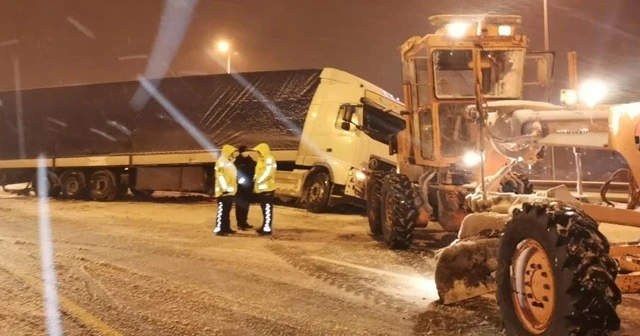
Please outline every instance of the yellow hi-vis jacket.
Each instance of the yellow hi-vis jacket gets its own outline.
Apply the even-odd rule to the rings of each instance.
[[[221,155],[216,162],[215,169],[215,197],[226,196],[232,196],[236,194],[237,190],[237,171],[233,162],[237,153],[237,149],[235,147],[228,145],[224,145],[221,151]]]
[[[260,154],[256,163],[254,182],[254,192],[256,194],[274,191],[276,188],[275,181],[275,177],[277,165],[275,158],[271,154],[270,148],[266,143],[261,143],[253,149]]]

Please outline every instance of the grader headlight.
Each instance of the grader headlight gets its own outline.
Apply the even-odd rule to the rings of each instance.
[[[581,102],[590,107],[593,107],[604,99],[607,93],[607,87],[605,83],[597,80],[589,80],[584,82],[580,88],[579,94],[579,98]]]
[[[450,23],[446,25],[447,32],[449,36],[455,38],[459,38],[463,37],[468,34],[467,33],[471,25],[469,23],[461,22],[457,22],[453,23]]]
[[[513,34],[513,30],[512,26],[508,25],[501,25],[499,26],[498,27],[498,35],[503,37],[510,36]]]
[[[467,151],[463,156],[462,160],[464,165],[469,168],[474,167],[482,163],[482,154],[476,151]]]

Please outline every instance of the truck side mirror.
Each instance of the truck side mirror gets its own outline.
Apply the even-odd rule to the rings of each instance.
[[[341,124],[341,129],[347,131],[349,131],[351,128],[351,122],[347,121],[343,121]]]
[[[393,134],[389,136],[388,144],[389,142],[389,154],[390,156],[395,154],[398,153],[398,143],[396,134]]]
[[[343,122],[345,122],[350,123],[352,120],[352,118],[356,111],[355,107],[356,106],[344,104],[346,105],[343,105],[345,110],[343,117]]]

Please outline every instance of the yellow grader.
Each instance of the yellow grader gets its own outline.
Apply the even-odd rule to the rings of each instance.
[[[580,102],[575,89],[562,90],[563,105],[523,100],[525,66],[534,65],[537,85],[549,85],[550,55],[527,53],[529,39],[519,33],[521,17],[508,15],[469,16],[444,16],[429,18],[438,31],[423,37],[412,37],[401,47],[402,71],[407,127],[390,141],[390,152],[398,154],[397,172],[373,172],[368,184],[368,216],[372,233],[381,235],[388,246],[395,249],[409,248],[415,229],[426,227],[429,222],[438,222],[446,231],[457,232],[457,240],[438,252],[435,279],[441,302],[449,304],[495,291],[505,329],[508,335],[600,335],[619,329],[620,323],[616,310],[624,292],[637,292],[640,279],[633,273],[640,271],[640,247],[631,243],[612,245],[599,230],[599,222],[640,227],[640,211],[636,210],[640,175],[640,155],[637,138],[640,121],[640,103],[597,107],[595,99],[603,92],[598,87]],[[577,174],[578,191],[582,190],[582,154],[585,149],[617,152],[628,164],[629,205],[618,205],[580,192],[574,193],[563,185],[535,193],[527,177],[513,171],[513,167],[535,165],[549,148],[556,146],[573,148]],[[575,54],[570,63],[572,83],[576,83]],[[496,156],[501,156],[506,164],[490,167]]]

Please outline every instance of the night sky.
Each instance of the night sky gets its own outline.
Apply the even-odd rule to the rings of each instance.
[[[542,0],[484,0],[199,0],[175,0],[168,8],[163,0],[0,0],[0,90],[15,88],[14,67],[18,62],[21,85],[26,88],[135,79],[138,74],[146,73],[147,60],[142,56],[151,54],[165,8],[177,9],[176,15],[169,16],[170,30],[179,36],[179,17],[187,17],[191,3],[196,3],[184,39],[172,39],[179,49],[170,66],[169,75],[197,72],[220,73],[225,69],[206,52],[218,38],[228,38],[237,52],[232,63],[236,71],[251,71],[304,68],[331,66],[351,72],[379,85],[396,94],[400,93],[400,68],[398,47],[409,37],[433,32],[426,19],[431,15],[454,13],[494,13],[523,15],[525,32],[529,35],[534,49],[542,50]],[[640,73],[637,69],[640,46],[640,0],[549,0],[551,47],[558,55],[557,72],[559,86],[566,75],[566,51],[578,50],[580,76],[606,78],[635,99],[639,90],[629,88],[640,87]]]

